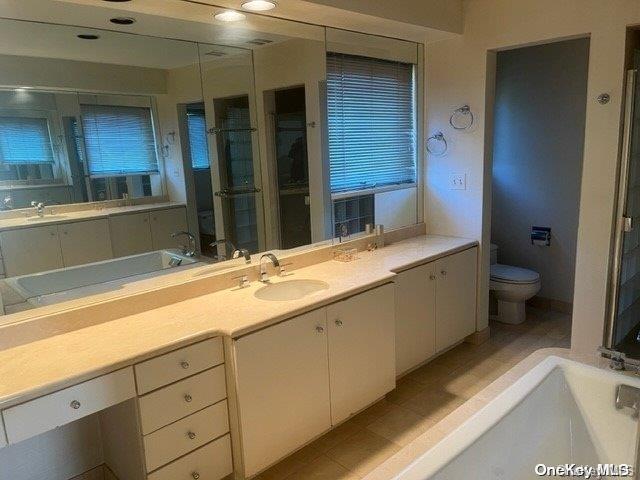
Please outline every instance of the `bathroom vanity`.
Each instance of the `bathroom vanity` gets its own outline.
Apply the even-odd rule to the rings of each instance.
[[[64,317],[37,320],[32,326],[42,331],[57,327],[66,334],[44,336],[0,350],[0,408],[6,431],[1,435],[0,464],[18,478],[29,478],[23,459],[30,458],[32,468],[51,468],[51,478],[68,478],[94,467],[105,468],[118,479],[220,479],[233,471],[236,479],[250,478],[367,407],[394,388],[397,375],[417,366],[459,342],[474,331],[477,248],[474,241],[444,237],[419,236],[394,243],[372,252],[361,251],[353,262],[322,260],[323,250],[330,254],[334,246],[299,254],[283,277],[273,276],[267,286],[258,281],[256,265],[216,274],[228,280],[224,289],[181,300],[137,314],[68,325]],[[307,280],[323,286],[308,293],[290,293],[285,302],[262,292],[285,283]],[[75,462],[43,462],[36,453],[43,443],[74,457]],[[4,339],[34,335],[27,325],[8,325],[0,329]],[[241,289],[234,278],[243,272],[252,281]],[[127,299],[112,299],[113,308]],[[157,300],[168,294],[158,290]]]

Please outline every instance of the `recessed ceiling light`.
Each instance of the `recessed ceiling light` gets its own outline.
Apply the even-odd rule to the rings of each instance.
[[[92,34],[78,34],[77,37],[84,40],[96,40],[100,38],[98,35]]]
[[[129,17],[116,17],[110,19],[110,22],[119,25],[130,25],[136,22],[137,21],[133,18]]]
[[[246,1],[241,5],[243,9],[251,11],[267,11],[275,8],[278,4],[274,1],[268,0],[250,0]]]
[[[233,22],[243,20],[247,17],[245,15],[239,12],[232,10],[226,10],[215,14],[214,17],[217,20],[225,22]]]

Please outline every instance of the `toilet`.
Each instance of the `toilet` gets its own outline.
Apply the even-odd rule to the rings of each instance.
[[[540,275],[533,270],[497,263],[497,245],[491,243],[490,288],[497,301],[497,315],[491,315],[492,318],[503,323],[514,324],[521,324],[526,319],[525,302],[537,294],[541,287]]]

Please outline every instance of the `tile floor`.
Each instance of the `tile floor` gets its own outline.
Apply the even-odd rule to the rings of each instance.
[[[491,339],[480,345],[462,344],[398,380],[397,388],[377,403],[259,475],[258,480],[356,480],[362,478],[405,445],[422,434],[455,409],[532,352],[541,348],[570,346],[571,315],[550,311],[528,308],[527,321],[520,325],[514,326],[491,322]]]

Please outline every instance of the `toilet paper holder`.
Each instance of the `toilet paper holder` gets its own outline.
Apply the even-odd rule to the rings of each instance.
[[[551,227],[547,227],[531,226],[531,244],[534,245],[546,246],[550,246],[551,238]]]

